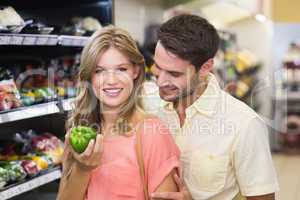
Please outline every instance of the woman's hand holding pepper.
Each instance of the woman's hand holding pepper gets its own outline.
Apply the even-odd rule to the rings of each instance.
[[[72,154],[73,158],[75,159],[76,163],[79,168],[80,169],[84,171],[92,171],[92,170],[97,168],[100,164],[101,157],[103,152],[103,139],[102,135],[98,134],[97,133],[96,140],[92,139],[89,143],[87,147],[84,152],[80,153],[78,153],[74,150],[70,144],[70,132],[68,132],[65,137],[66,143],[66,148],[68,148]]]

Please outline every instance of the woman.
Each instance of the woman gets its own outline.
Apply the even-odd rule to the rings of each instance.
[[[68,132],[66,136],[66,144],[63,162],[63,173],[58,196],[59,200],[86,200],[145,199],[139,164],[135,146],[139,133],[141,138],[144,169],[144,184],[148,190],[148,195],[155,191],[178,191],[173,178],[177,171],[179,163],[179,152],[168,130],[160,120],[153,116],[146,116],[140,107],[139,98],[144,77],[144,60],[134,41],[125,30],[113,27],[107,27],[93,34],[83,50],[79,75],[79,90],[72,115],[68,122]],[[69,144],[69,129],[78,125],[87,125],[96,128],[99,133],[96,139],[91,141],[85,151],[81,155],[74,152]]]

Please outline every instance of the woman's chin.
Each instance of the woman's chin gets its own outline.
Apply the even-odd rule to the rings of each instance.
[[[115,110],[121,108],[122,106],[125,102],[123,101],[109,100],[111,101],[102,101],[103,103],[103,107],[104,105],[105,110],[109,111],[110,110]]]

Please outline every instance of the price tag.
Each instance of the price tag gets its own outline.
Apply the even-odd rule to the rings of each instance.
[[[23,37],[21,36],[12,36],[10,42],[10,44],[15,45],[21,45],[23,41]]]
[[[28,36],[27,36],[24,38],[23,45],[34,45],[36,40],[36,37]]]
[[[39,45],[46,45],[48,40],[48,38],[46,37],[37,37],[37,39],[36,44]]]
[[[0,45],[8,45],[10,41],[11,36],[2,35],[4,36],[0,36]]]
[[[48,45],[52,45],[50,46],[54,45],[57,45],[58,39],[56,38],[49,37],[47,44]]]
[[[64,40],[63,38],[62,44],[66,46],[71,46],[72,44],[72,39],[65,38]]]
[[[74,39],[73,42],[73,44],[71,45],[76,46],[81,46],[82,40],[83,39]]]
[[[81,42],[81,46],[85,46],[85,44],[86,44],[88,40],[87,39],[83,39]]]

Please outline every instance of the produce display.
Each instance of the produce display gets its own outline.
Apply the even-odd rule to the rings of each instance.
[[[64,145],[62,141],[55,136],[49,133],[45,133],[37,135],[33,130],[29,130],[14,134],[13,140],[9,141],[1,141],[0,158],[0,189],[9,185],[25,179],[34,177],[45,170],[61,164],[62,155]]]
[[[67,15],[48,18],[47,10],[54,11],[45,7],[45,12],[39,12],[35,9],[30,9],[15,5],[20,3],[12,2],[13,6],[5,6],[11,4],[7,2],[0,6],[0,46],[3,53],[0,66],[0,121],[2,125],[2,136],[0,140],[0,198],[8,199],[33,189],[38,186],[55,180],[60,177],[60,173],[57,169],[61,163],[63,151],[63,142],[51,133],[38,133],[32,130],[24,131],[18,130],[32,128],[32,122],[22,121],[31,118],[35,123],[35,119],[43,120],[46,116],[52,118],[65,113],[53,113],[44,111],[56,104],[60,109],[67,110],[64,103],[73,101],[69,98],[75,97],[77,90],[77,76],[79,68],[81,50],[88,37],[78,37],[82,36],[89,36],[102,27],[101,23],[112,24],[111,5],[91,5],[94,12],[90,10],[90,3],[81,3],[71,8],[61,8]],[[77,134],[78,141],[73,140],[79,151],[83,151],[86,147],[85,142],[94,137],[92,130],[81,128]],[[87,12],[75,11],[82,5],[87,5]],[[29,116],[24,119],[20,116],[27,115],[26,111],[37,113]],[[61,128],[59,124],[53,124],[55,130]],[[41,128],[41,124],[33,124],[37,129]],[[20,132],[11,135],[11,130]],[[38,178],[45,174],[50,175]],[[18,8],[22,10],[16,10],[12,7]],[[64,99],[70,99],[67,101],[60,101]],[[45,104],[40,106],[34,106],[38,104]],[[25,110],[28,106],[32,107]],[[29,182],[33,178],[37,178]]]
[[[10,71],[6,69],[0,68],[0,111],[4,111],[19,107],[22,105],[20,98],[20,95],[12,75]]]
[[[222,77],[226,84],[226,90],[234,96],[242,100],[246,100],[251,91],[254,86],[256,80],[255,73],[260,67],[260,66],[254,55],[248,51],[244,50],[234,53],[229,51],[224,54],[225,65],[226,67],[225,71],[226,75]],[[223,75],[225,74],[220,74]]]
[[[0,165],[0,189],[4,187],[6,185],[10,183],[18,182],[19,181],[24,180],[27,175],[23,167],[22,166],[20,161],[13,161],[9,162],[1,162]]]
[[[239,48],[237,44],[235,35],[227,32],[219,32],[221,40],[221,44],[215,60],[215,65],[214,72],[218,77],[221,84],[225,90],[235,97],[243,101],[251,107],[257,110],[259,106],[259,103],[255,96],[251,95],[255,93],[253,90],[257,81],[257,72],[262,66],[261,62],[258,59],[255,54],[254,54],[248,50]]]
[[[296,43],[291,43],[287,52],[285,56],[284,55],[283,64],[283,89],[286,89],[287,91],[298,92],[300,91],[300,45]]]
[[[281,125],[281,131],[279,131],[280,137],[281,150],[287,153],[293,154],[300,152],[300,122],[299,99],[295,98],[292,102],[289,98],[292,96],[299,97],[300,87],[300,46],[299,42],[292,42],[289,46],[283,58],[282,65],[282,80],[276,80],[280,88],[276,88],[282,95],[283,93],[284,100],[287,106],[287,111],[283,110],[282,108],[278,108],[279,111],[275,111],[278,112],[282,110],[284,118],[278,121]]]
[[[20,107],[22,104],[20,100],[20,96],[15,84],[13,81],[14,80],[3,80],[5,81],[0,81],[0,111],[4,111]]]
[[[97,30],[103,28],[99,20],[91,16],[83,17],[75,16],[70,19],[68,23],[61,26],[53,26],[45,24],[40,21],[36,19],[32,19],[24,20],[17,12],[12,6],[1,8],[0,10],[0,33],[13,33],[36,34],[51,34],[72,35],[81,36],[83,35],[88,36]]]
[[[70,7],[62,5],[53,7],[57,3],[53,2],[46,3],[50,6],[36,2],[33,7],[21,2],[5,2],[0,7],[0,45],[1,49],[0,78],[0,121],[2,132],[0,140],[0,199],[14,199],[18,194],[17,198],[24,199],[22,194],[26,192],[37,196],[37,191],[30,192],[37,187],[48,184],[60,178],[61,174],[60,166],[62,158],[64,144],[61,140],[50,133],[42,133],[49,121],[52,132],[61,132],[65,115],[65,111],[70,109],[70,105],[77,92],[77,76],[79,68],[81,51],[89,36],[104,25],[113,24],[113,8],[111,2],[105,1],[98,4],[90,2],[79,2]],[[80,136],[76,144],[81,152],[86,146]],[[93,135],[90,131],[84,132],[84,139],[89,141]],[[53,8],[60,11],[63,15],[51,15]],[[38,131],[28,130],[35,127]],[[39,194],[36,198],[42,198]],[[13,135],[12,131],[17,132]]]
[[[22,66],[11,67],[7,66],[0,66],[0,111],[5,111],[24,106],[30,106],[36,104],[43,103],[64,98],[71,98],[76,96],[76,80],[79,64],[80,55],[76,55],[72,57],[64,57],[51,60],[43,65],[33,64],[26,64]],[[49,70],[54,75],[49,77]]]

